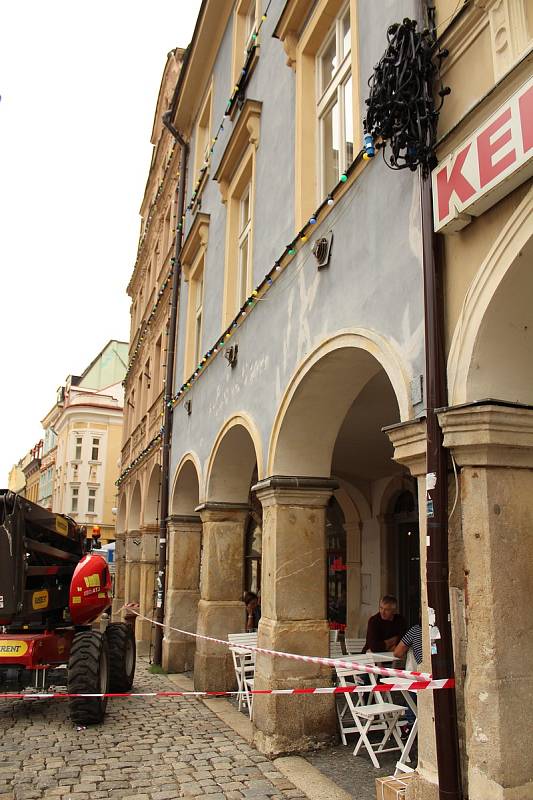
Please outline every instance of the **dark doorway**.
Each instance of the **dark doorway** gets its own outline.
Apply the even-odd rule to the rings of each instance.
[[[346,534],[344,526],[345,519],[341,508],[336,499],[332,496],[326,511],[326,536],[327,558],[327,590],[328,620],[330,629],[345,630],[346,624],[347,569],[346,565],[347,553]]]
[[[407,490],[400,494],[395,503],[393,514],[393,523],[395,531],[398,598],[400,613],[405,617],[409,627],[419,622],[421,597],[420,574],[420,550],[418,512],[415,494]]]

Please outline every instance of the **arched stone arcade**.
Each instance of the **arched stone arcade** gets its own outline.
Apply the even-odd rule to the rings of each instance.
[[[193,668],[196,647],[194,638],[176,632],[173,628],[196,632],[197,626],[198,603],[200,596],[200,563],[202,539],[202,525],[198,510],[200,491],[200,469],[197,457],[190,453],[183,457],[177,468],[173,484],[170,507],[171,511],[167,531],[167,558],[165,627],[163,643],[163,667],[169,672],[183,672]]]

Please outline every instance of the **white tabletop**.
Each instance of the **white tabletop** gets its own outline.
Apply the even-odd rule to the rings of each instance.
[[[342,658],[348,661],[353,661],[361,663],[392,663],[398,659],[390,652],[368,652],[363,654],[348,654]]]

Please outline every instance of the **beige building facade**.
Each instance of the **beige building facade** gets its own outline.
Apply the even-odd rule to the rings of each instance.
[[[234,673],[227,650],[205,640],[195,643],[174,628],[221,638],[245,628],[244,590],[260,591],[262,612],[258,638],[264,647],[305,654],[328,655],[330,629],[340,627],[355,637],[363,634],[383,592],[397,593],[406,616],[416,620],[420,603],[418,485],[406,466],[396,463],[384,426],[419,419],[424,413],[421,376],[424,364],[420,226],[416,216],[419,184],[406,172],[392,185],[382,163],[362,160],[359,110],[367,78],[382,50],[386,27],[396,19],[395,4],[388,4],[386,20],[375,7],[361,20],[355,2],[280,2],[266,3],[204,2],[172,106],[172,122],[189,146],[175,372],[163,668],[173,672],[193,669],[196,688],[216,691],[234,687]],[[333,698],[322,695],[288,705],[288,697],[256,697],[254,709],[255,742],[269,755],[306,748],[335,739],[336,721]],[[256,685],[260,688],[322,686],[332,680],[329,669],[262,656],[257,660]],[[153,566],[126,551],[125,599],[140,603],[142,614],[154,616],[143,594],[143,578]],[[132,549],[146,542],[138,499],[143,497],[140,481],[131,501],[124,501],[126,538]],[[362,235],[381,211],[381,198],[386,190],[396,213],[386,219],[390,236]],[[332,139],[331,102],[342,107],[342,148]],[[313,249],[333,232],[335,243],[330,259],[320,265]],[[230,80],[228,64],[236,65],[237,85]],[[415,4],[407,2],[402,12],[415,14]],[[395,242],[409,241],[399,252]],[[313,119],[306,114],[313,99]]]
[[[183,52],[174,49],[168,54],[158,97],[151,139],[153,154],[140,211],[141,227],[137,258],[128,288],[131,304],[131,333],[127,371],[125,379],[125,415],[120,460],[116,530],[116,550],[117,576],[114,605],[115,611],[126,602],[139,604],[143,614],[152,618],[154,609],[155,566],[158,552],[158,538],[161,456],[161,435],[170,297],[176,227],[177,189],[180,154],[172,136],[162,123],[162,116],[169,107],[178,76]],[[149,624],[139,621],[137,627],[138,647],[141,652],[148,652],[153,632]]]
[[[176,368],[163,666],[171,672],[193,669],[196,688],[216,691],[233,687],[232,662],[219,645],[178,634],[175,627],[220,638],[244,628],[243,590],[261,591],[260,644],[267,648],[314,655],[328,654],[328,629],[340,624],[352,636],[362,635],[382,593],[394,592],[410,622],[423,604],[425,671],[431,671],[426,585],[426,438],[424,386],[424,324],[419,183],[405,171],[392,179],[380,160],[362,161],[359,117],[369,77],[385,46],[387,26],[405,16],[420,17],[420,3],[361,4],[353,0],[280,0],[271,4],[205,0],[172,108],[172,121],[190,145]],[[443,278],[448,404],[438,415],[450,455],[450,593],[464,796],[472,800],[527,800],[533,796],[529,704],[532,682],[527,607],[532,583],[533,398],[531,297],[533,213],[532,8],[529,0],[436,0],[437,24],[442,46],[450,50],[441,73],[450,90],[441,115],[433,188],[439,271]],[[153,617],[154,523],[157,447],[148,435],[132,449],[136,416],[123,452],[123,470],[142,454],[121,482],[122,588],[116,603],[136,602]],[[255,744],[272,755],[332,741],[337,723],[329,697],[288,698],[257,696],[253,716]],[[407,797],[436,800],[438,789],[432,695],[419,695],[419,774]],[[327,685],[331,674],[318,667],[259,655],[256,670],[257,688]],[[312,251],[319,239],[334,242],[327,264],[318,267]],[[143,392],[139,363],[127,392]]]
[[[24,495],[29,500],[34,503],[38,504],[39,492],[41,457],[43,448],[43,442],[41,439],[29,452],[25,458],[22,468],[25,476],[26,484]]]
[[[533,283],[533,4],[528,0],[480,0],[456,9],[453,1],[436,0],[437,22],[441,44],[450,51],[442,69],[443,81],[451,87],[439,120],[438,164],[432,174],[434,223],[444,290],[444,330],[447,364],[448,405],[438,416],[450,457],[449,575],[463,788],[468,800],[526,800],[533,797],[529,706],[533,687],[528,615],[519,611],[528,601],[533,580],[532,502],[533,494],[533,393],[531,300]],[[422,715],[419,739],[419,780],[407,793],[412,798],[438,798],[434,733]],[[397,460],[416,465],[425,480],[423,427],[414,425],[391,433]]]

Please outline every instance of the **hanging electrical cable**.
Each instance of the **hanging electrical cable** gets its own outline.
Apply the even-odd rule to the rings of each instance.
[[[407,168],[414,171],[421,165],[426,175],[435,164],[435,149],[439,113],[445,96],[450,93],[450,89],[443,86],[440,76],[441,61],[448,55],[448,51],[440,48],[433,33],[426,28],[418,32],[416,20],[404,19],[402,23],[391,25],[387,32],[388,46],[369,80],[370,94],[366,102],[368,109],[364,122],[365,148],[368,157],[374,156],[374,147],[382,150],[385,162],[391,169],[399,170]],[[435,101],[433,91],[435,84],[440,85],[438,92],[439,101]],[[391,150],[387,159],[385,152],[387,145]]]

